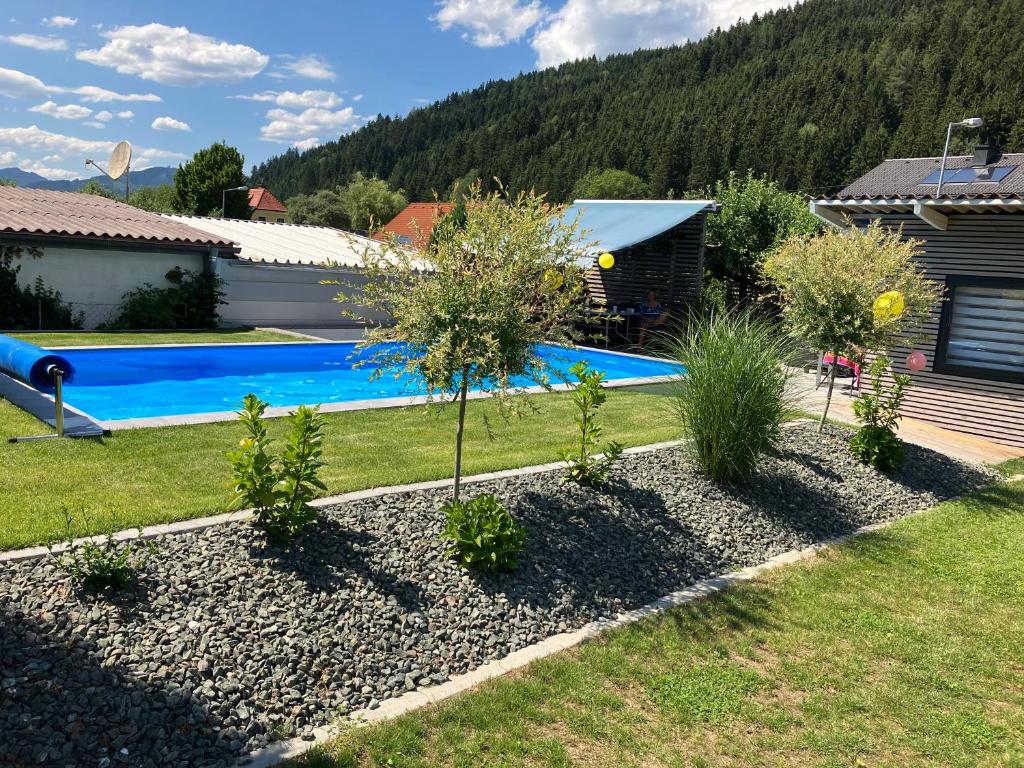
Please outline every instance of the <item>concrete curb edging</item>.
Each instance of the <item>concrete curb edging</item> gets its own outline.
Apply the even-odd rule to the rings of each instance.
[[[816,543],[802,549],[783,552],[762,563],[701,581],[686,588],[666,595],[642,607],[620,614],[614,618],[603,618],[590,622],[578,630],[555,635],[438,685],[422,688],[385,701],[377,708],[357,711],[328,725],[317,728],[307,737],[297,737],[269,745],[238,760],[237,765],[253,768],[271,768],[284,760],[298,757],[340,735],[348,728],[363,727],[390,720],[453,697],[487,682],[528,666],[534,662],[594,640],[609,632],[661,614],[667,611],[720,593],[738,584],[748,582],[772,570],[811,559],[820,552],[865,534],[880,530],[927,510],[903,518],[863,526],[849,534]]]
[[[139,539],[151,539],[163,535],[186,534],[229,523],[249,520],[253,515],[252,508],[233,512],[150,526],[139,529],[126,529],[113,533],[115,541],[127,541]],[[450,486],[452,482],[451,477],[409,484],[377,487],[317,499],[310,503],[313,507],[321,508],[341,503],[372,498],[389,494],[433,490]],[[461,481],[467,485],[558,470],[564,467],[564,462],[554,462],[545,464],[501,470],[466,477]],[[68,544],[64,542],[48,546],[37,546],[0,552],[0,563],[22,561],[60,553],[68,550]],[[674,440],[627,448],[623,453],[628,455],[646,453],[679,446],[684,441]],[[104,534],[74,539],[71,545],[76,546],[89,542],[100,543],[105,540]]]

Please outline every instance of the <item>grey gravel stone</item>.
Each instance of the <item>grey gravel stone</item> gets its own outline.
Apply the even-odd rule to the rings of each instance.
[[[787,430],[779,453],[765,460],[757,477],[743,487],[720,487],[691,472],[679,448],[623,457],[608,488],[599,491],[565,484],[557,471],[468,486],[467,493],[495,492],[531,533],[515,574],[477,575],[460,570],[444,553],[442,505],[447,491],[419,491],[358,501],[323,510],[319,522],[291,549],[278,549],[248,524],[231,524],[163,538],[141,581],[125,593],[107,596],[77,592],[48,558],[0,565],[0,724],[6,765],[227,766],[276,738],[304,735],[343,712],[365,708],[423,686],[434,685],[550,636],[635,607],[696,581],[877,522],[897,518],[982,485],[994,474],[909,445],[906,467],[890,478],[856,463],[848,454],[843,431]]]

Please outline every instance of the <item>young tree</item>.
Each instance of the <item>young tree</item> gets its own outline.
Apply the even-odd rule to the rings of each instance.
[[[351,225],[340,193],[334,190],[322,189],[308,195],[301,194],[292,197],[287,200],[286,204],[293,223],[332,227],[340,229],[346,229]]]
[[[246,185],[244,158],[237,149],[222,142],[218,142],[195,153],[192,159],[179,167],[174,176],[175,198],[175,210],[180,213],[203,216],[222,215],[227,218],[249,219],[250,214],[247,194],[242,191],[228,192],[225,197],[224,191]],[[222,198],[226,209],[222,211]]]
[[[721,204],[721,209],[716,215],[707,217],[707,237],[706,268],[713,278],[737,284],[741,299],[746,299],[757,285],[764,258],[793,235],[811,235],[820,230],[821,225],[809,211],[803,196],[785,192],[772,180],[756,177],[749,170],[745,178],[731,173],[727,180],[718,182],[703,194]]]
[[[913,258],[923,242],[904,238],[899,230],[890,230],[875,222],[863,231],[829,229],[815,237],[792,237],[767,259],[764,273],[777,287],[783,302],[783,317],[792,335],[811,344],[816,351],[855,356],[856,350],[883,352],[895,344],[901,335],[911,332],[929,316],[931,309],[942,296],[941,285],[924,277],[924,268]],[[832,366],[828,382],[826,405],[819,426],[819,432],[825,422],[833,391],[836,366]]]
[[[386,182],[376,177],[365,177],[361,172],[357,172],[349,183],[339,191],[343,207],[348,216],[351,226],[356,229],[368,230],[385,224],[407,206],[407,199],[402,191],[392,191]]]
[[[152,187],[141,187],[130,192],[129,203],[134,206],[148,211],[160,213],[175,213],[175,187],[169,184]]]
[[[483,195],[477,183],[466,198],[464,225],[444,227],[423,252],[414,252],[393,241],[368,246],[363,255],[367,281],[363,295],[339,294],[339,302],[357,302],[372,309],[387,311],[393,318],[393,325],[374,329],[362,344],[378,370],[407,375],[421,383],[430,398],[454,398],[459,408],[455,445],[454,500],[459,500],[466,401],[470,388],[493,393],[506,414],[520,405],[511,396],[521,391],[524,378],[548,387],[554,375],[549,363],[536,352],[538,343],[567,343],[575,338],[575,323],[582,317],[585,286],[583,270],[576,262],[580,248],[575,222],[566,222],[540,195],[523,193],[514,196],[504,191]]]
[[[609,168],[591,171],[578,181],[573,190],[573,196],[577,199],[643,199],[650,196],[650,187],[643,179],[626,171]]]

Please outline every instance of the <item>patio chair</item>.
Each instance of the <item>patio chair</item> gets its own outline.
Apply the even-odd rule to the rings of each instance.
[[[857,361],[841,355],[835,355],[831,353],[820,353],[816,375],[816,389],[820,388],[827,380],[831,373],[832,367],[837,366],[841,369],[845,368],[851,371],[852,377],[851,383],[842,388],[851,392],[860,392],[861,376],[861,364]]]

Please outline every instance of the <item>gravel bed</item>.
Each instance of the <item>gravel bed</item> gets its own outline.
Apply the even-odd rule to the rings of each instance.
[[[549,636],[640,605],[694,582],[868,524],[906,515],[989,482],[995,474],[910,445],[906,467],[890,479],[851,460],[842,431],[787,430],[780,454],[765,461],[758,478],[742,488],[717,487],[691,472],[678,448],[625,456],[604,492],[568,485],[552,472],[468,486],[470,493],[494,491],[532,532],[517,573],[492,576],[469,575],[446,558],[440,536],[445,490],[396,494],[331,507],[295,550],[276,549],[252,526],[238,523],[159,540],[159,550],[136,587],[115,597],[77,592],[48,558],[0,566],[0,736],[3,765],[112,766],[224,766],[276,738],[309,734],[314,726],[424,685],[438,683]]]

